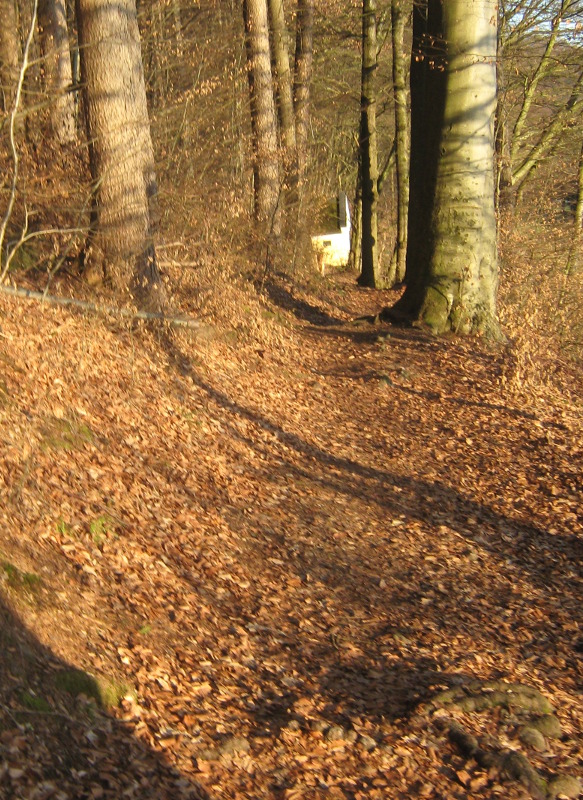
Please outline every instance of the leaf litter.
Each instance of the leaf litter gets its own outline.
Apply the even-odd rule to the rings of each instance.
[[[0,407],[0,556],[23,574],[40,576],[34,596],[1,580],[0,796],[20,798],[351,798],[518,798],[564,790],[574,797],[581,776],[582,540],[580,456],[582,439],[581,409],[572,396],[515,386],[507,354],[473,341],[436,339],[419,330],[350,323],[381,297],[342,284],[342,313],[323,306],[313,320],[251,311],[247,320],[209,342],[140,325],[113,324],[74,312],[0,298],[3,395]],[[511,702],[433,703],[444,690],[464,699],[476,681],[488,691],[495,682],[529,687],[547,698],[560,726],[561,738],[521,734],[535,713]],[[115,689],[113,708],[92,696],[63,692],[56,675],[76,669]],[[458,745],[474,739],[482,753],[520,753],[547,787],[523,780],[517,766]],[[295,288],[298,304],[315,303]],[[451,736],[456,724],[468,739]],[[558,775],[575,782],[553,784]]]

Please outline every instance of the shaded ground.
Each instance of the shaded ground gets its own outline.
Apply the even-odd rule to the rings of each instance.
[[[270,305],[248,307],[211,341],[19,302],[0,296],[0,453],[2,593],[4,597],[0,733],[2,797],[409,798],[524,797],[526,788],[464,756],[447,740],[437,714],[426,705],[439,690],[497,678],[536,687],[550,700],[562,725],[562,736],[537,753],[518,741],[519,709],[451,713],[491,745],[523,750],[541,774],[582,776],[581,721],[582,604],[581,408],[557,394],[521,395],[513,379],[513,354],[465,341],[435,339],[422,331],[349,323],[356,315],[373,313],[389,301],[389,294],[365,292],[339,277],[319,298],[288,283],[269,287]],[[121,705],[107,712],[63,690],[55,676],[74,667],[123,688]]]

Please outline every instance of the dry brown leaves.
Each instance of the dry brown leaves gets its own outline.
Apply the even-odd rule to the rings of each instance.
[[[329,286],[329,301],[316,308],[313,296],[291,285],[278,287],[287,308],[226,296],[223,307],[234,309],[231,330],[212,342],[136,327],[0,297],[0,414],[1,560],[43,581],[33,592],[2,575],[4,627],[0,726],[1,796],[31,798],[205,797],[210,798],[522,798],[523,788],[468,763],[417,708],[439,690],[474,678],[519,681],[539,688],[556,706],[566,738],[544,756],[547,770],[581,776],[581,459],[582,429],[580,406],[529,390],[528,405],[509,376],[508,356],[474,342],[436,340],[419,331],[349,325],[347,320],[388,300],[341,283]],[[129,687],[118,708],[104,713],[86,699],[68,697],[55,686],[54,674],[72,665]],[[473,722],[483,737],[501,735],[497,718],[478,714]]]

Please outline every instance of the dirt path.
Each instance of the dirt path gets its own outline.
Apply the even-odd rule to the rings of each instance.
[[[581,778],[582,522],[580,506],[582,422],[576,407],[510,391],[512,359],[471,342],[437,340],[420,331],[348,323],[382,299],[343,287],[333,307],[281,286],[267,312],[252,311],[233,335],[202,344],[185,333],[166,335],[126,328],[59,309],[30,309],[0,297],[1,357],[0,405],[4,646],[0,744],[7,798],[205,797],[210,798],[519,798],[537,791],[465,754],[448,739],[446,719],[455,719],[493,752],[510,748],[522,752],[545,779],[562,773]],[[549,699],[561,726],[561,739],[546,738],[538,750],[518,739],[531,714],[508,703],[478,711],[428,706],[439,690],[472,686],[475,680],[529,685]],[[106,715],[67,695],[56,678],[74,666],[135,692]],[[261,325],[260,337],[245,333],[251,323]]]

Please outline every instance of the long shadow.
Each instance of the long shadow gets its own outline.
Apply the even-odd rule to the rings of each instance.
[[[282,472],[295,474],[305,480],[312,480],[311,463],[324,469],[324,477],[320,479],[320,483],[338,494],[357,498],[394,514],[401,512],[408,518],[441,524],[445,522],[469,541],[488,551],[502,562],[520,557],[520,568],[527,572],[535,585],[546,591],[549,587],[554,568],[548,561],[549,533],[541,528],[501,514],[490,506],[476,501],[443,483],[394,474],[385,470],[362,464],[356,460],[336,455],[307,442],[296,434],[285,430],[256,411],[246,407],[203,379],[196,371],[189,360],[176,346],[173,341],[166,339],[164,345],[172,363],[229,415],[236,415],[249,421],[259,429],[268,433],[305,459],[306,469],[301,469],[288,462]],[[583,540],[576,535],[565,531],[552,537],[552,550],[573,565],[583,564]],[[467,523],[469,519],[480,520],[481,526],[472,533]],[[246,439],[246,443],[258,450],[266,445]],[[278,468],[270,470],[269,479],[277,483]],[[230,434],[235,438],[243,438],[233,426]],[[482,532],[483,528],[489,532],[487,539]]]
[[[60,659],[29,631],[0,591],[0,798],[49,797],[61,795],[80,800],[98,797],[103,799],[118,800],[123,797],[137,797],[158,800],[211,800],[210,795],[196,782],[185,778],[159,755],[132,734],[129,728],[88,699],[97,689],[97,683],[92,677]]]
[[[257,457],[242,465],[251,485],[281,487],[287,484],[304,489],[281,515],[279,508],[255,507],[212,490],[209,501],[237,536],[237,546],[250,556],[245,563],[257,565],[258,586],[214,597],[212,574],[191,587],[213,597],[217,641],[237,661],[238,629],[246,630],[253,664],[247,672],[226,674],[217,666],[212,678],[239,687],[231,702],[253,722],[250,737],[260,749],[262,736],[273,736],[294,720],[303,728],[317,715],[330,724],[348,725],[358,717],[377,727],[405,717],[438,689],[467,680],[465,661],[447,660],[447,644],[438,654],[432,652],[431,638],[439,637],[447,643],[462,633],[483,652],[501,652],[512,647],[525,659],[544,652],[571,634],[558,622],[550,626],[542,608],[540,631],[530,624],[529,635],[542,637],[525,643],[524,651],[514,645],[515,628],[492,623],[512,600],[512,578],[477,592],[453,566],[434,578],[399,559],[398,544],[390,545],[390,524],[381,533],[386,541],[378,549],[385,559],[372,574],[376,543],[370,539],[351,554],[341,537],[321,547],[322,536],[310,541],[310,510],[317,516],[319,499],[310,507],[315,481],[327,496],[359,500],[380,518],[404,517],[406,524],[424,522],[426,534],[445,523],[479,554],[483,552],[500,564],[500,573],[507,574],[507,560],[538,589],[537,597],[563,592],[562,566],[567,562],[580,569],[583,541],[567,532],[551,535],[540,527],[525,524],[441,482],[403,475],[330,452],[290,431],[201,376],[173,337],[162,338],[170,372],[184,375],[217,407],[225,434],[253,449]],[[289,592],[289,608],[270,614],[268,591],[273,559],[282,566],[275,571],[274,578],[291,577],[300,588]],[[184,576],[189,558],[178,548],[165,550],[166,564]],[[304,710],[303,701],[316,694],[321,702],[317,710]],[[390,575],[390,590],[378,586],[383,571]],[[420,556],[431,544],[428,537],[419,544]],[[573,622],[581,621],[581,609],[573,608]],[[310,596],[311,605],[301,606],[302,596]],[[250,426],[236,426],[237,418],[250,422]],[[314,525],[325,525],[325,520],[314,519]],[[338,631],[330,620],[337,615]],[[422,605],[429,595],[432,606]],[[468,590],[475,602],[467,603]]]
[[[292,312],[296,318],[318,326],[325,326],[337,324],[341,322],[339,318],[330,315],[319,308],[307,302],[296,297],[287,289],[281,285],[269,280],[264,283],[264,288],[271,301],[280,308]]]
[[[187,357],[181,353],[171,340],[166,339],[165,346],[171,361],[219,406],[230,415],[242,417],[260,429],[270,434],[304,458],[308,467],[312,461],[327,469],[323,484],[338,493],[360,498],[393,512],[403,510],[409,518],[430,521],[435,517],[435,502],[441,510],[437,513],[440,523],[446,516],[452,524],[460,519],[478,518],[490,529],[515,531],[515,539],[511,547],[505,546],[502,540],[497,540],[495,552],[501,557],[513,555],[518,541],[525,547],[543,548],[549,533],[534,525],[529,525],[501,514],[487,505],[480,503],[442,483],[399,475],[334,454],[306,441],[296,434],[285,430],[253,409],[245,407],[205,380],[198,374]],[[583,540],[576,536],[564,533],[554,539],[554,546],[558,547],[575,563],[580,563],[583,556]],[[532,577],[543,587],[548,586],[548,564],[538,569],[532,564]],[[466,526],[458,523],[456,529],[465,537],[471,539]],[[260,443],[245,438],[246,443],[256,448],[263,447]],[[243,438],[236,428],[231,428],[232,437]],[[307,468],[302,477],[307,479],[312,475]],[[286,464],[285,470],[298,470],[292,465]],[[456,511],[455,517],[447,517],[451,509]],[[477,531],[476,537],[483,541]]]

